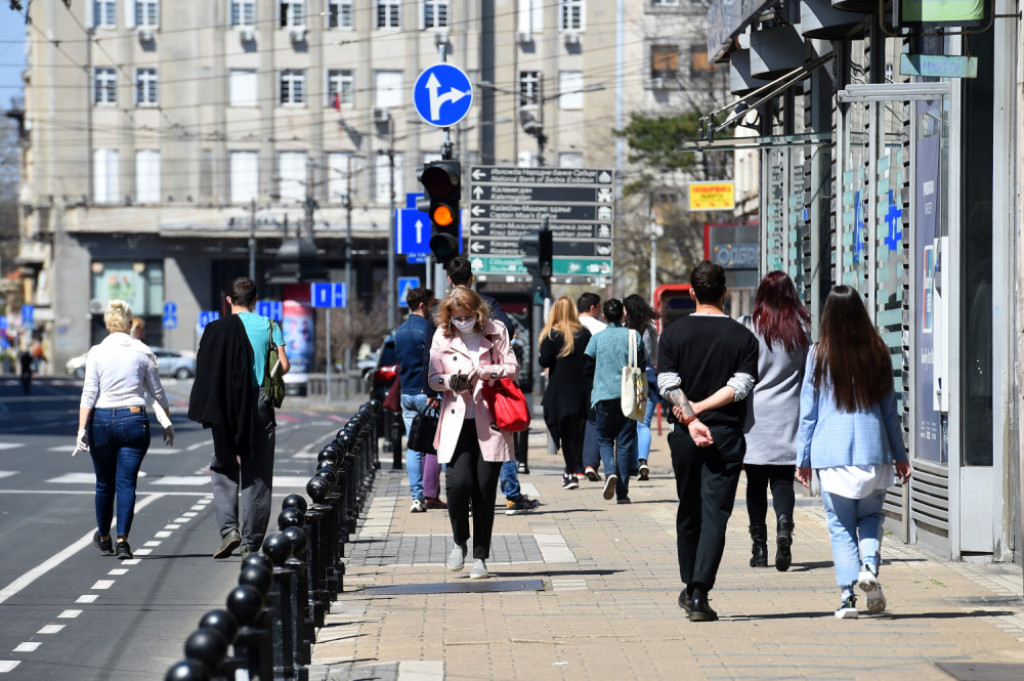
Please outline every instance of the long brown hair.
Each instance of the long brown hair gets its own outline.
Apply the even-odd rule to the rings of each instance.
[[[481,331],[485,323],[489,318],[489,309],[476,292],[466,287],[456,286],[449,291],[442,300],[437,310],[436,317],[437,326],[443,329],[444,336],[454,337],[457,333],[451,322],[453,308],[458,307],[465,308],[475,315],[477,319],[474,329],[477,332]]]
[[[860,295],[853,287],[840,285],[832,288],[825,302],[821,320],[819,341],[816,352],[813,380],[815,389],[820,389],[826,377],[831,384],[836,404],[841,411],[848,413],[867,408],[879,403],[893,390],[893,374],[890,353],[870,319]]]
[[[579,321],[576,307],[568,297],[563,296],[556,300],[552,306],[548,319],[540,334],[540,342],[546,337],[554,340],[553,331],[561,334],[563,338],[563,345],[558,355],[559,358],[568,357],[574,352],[575,344],[574,335],[583,328]]]
[[[786,273],[776,270],[765,275],[758,286],[752,318],[754,327],[764,340],[770,351],[776,343],[782,345],[787,352],[805,348],[809,345],[807,329],[810,323],[810,315],[799,299],[794,285],[791,279]]]

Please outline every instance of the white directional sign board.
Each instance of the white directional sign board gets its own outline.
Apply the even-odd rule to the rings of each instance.
[[[614,215],[614,171],[609,169],[503,167],[495,166],[473,166],[470,172],[469,253],[474,273],[498,275],[526,274],[518,244],[521,235],[539,230],[544,215],[549,216],[549,227],[553,234],[553,276],[610,276],[612,272],[612,246]]]

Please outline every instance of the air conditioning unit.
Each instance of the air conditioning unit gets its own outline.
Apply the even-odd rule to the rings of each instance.
[[[656,77],[651,79],[650,84],[651,89],[661,90],[665,88],[665,83],[664,78],[660,77]]]
[[[523,44],[528,44],[533,42],[532,32],[528,31],[519,31],[517,34],[518,43]]]
[[[373,108],[373,122],[380,124],[385,124],[389,122],[390,116],[389,112],[387,108]]]
[[[137,32],[140,42],[147,43],[152,42],[154,38],[153,35],[152,30],[148,28],[140,27]]]
[[[435,45],[439,46],[448,44],[449,40],[449,33],[446,31],[439,31],[434,34],[434,39]]]
[[[577,32],[573,31],[567,31],[563,33],[564,37],[564,43],[567,45],[578,45],[580,42],[580,36]]]
[[[301,43],[305,41],[306,37],[306,30],[303,26],[302,28],[295,28],[291,29],[289,34],[291,42],[296,43]]]
[[[255,31],[253,27],[243,27],[238,30],[239,38],[241,42],[246,43],[253,42],[255,39]]]

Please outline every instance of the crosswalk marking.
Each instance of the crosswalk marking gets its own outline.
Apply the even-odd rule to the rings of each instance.
[[[0,450],[15,449],[13,448],[23,447],[25,443],[17,443],[5,442],[0,444]]]
[[[0,478],[3,478],[12,476],[17,474],[17,471],[0,471]]]

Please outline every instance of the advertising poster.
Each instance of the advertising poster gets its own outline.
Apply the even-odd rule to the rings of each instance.
[[[281,324],[287,353],[291,367],[289,373],[285,375],[285,383],[306,383],[308,375],[313,367],[315,343],[314,328],[314,318],[312,309],[307,302],[301,302],[289,299],[283,302],[283,318]]]

